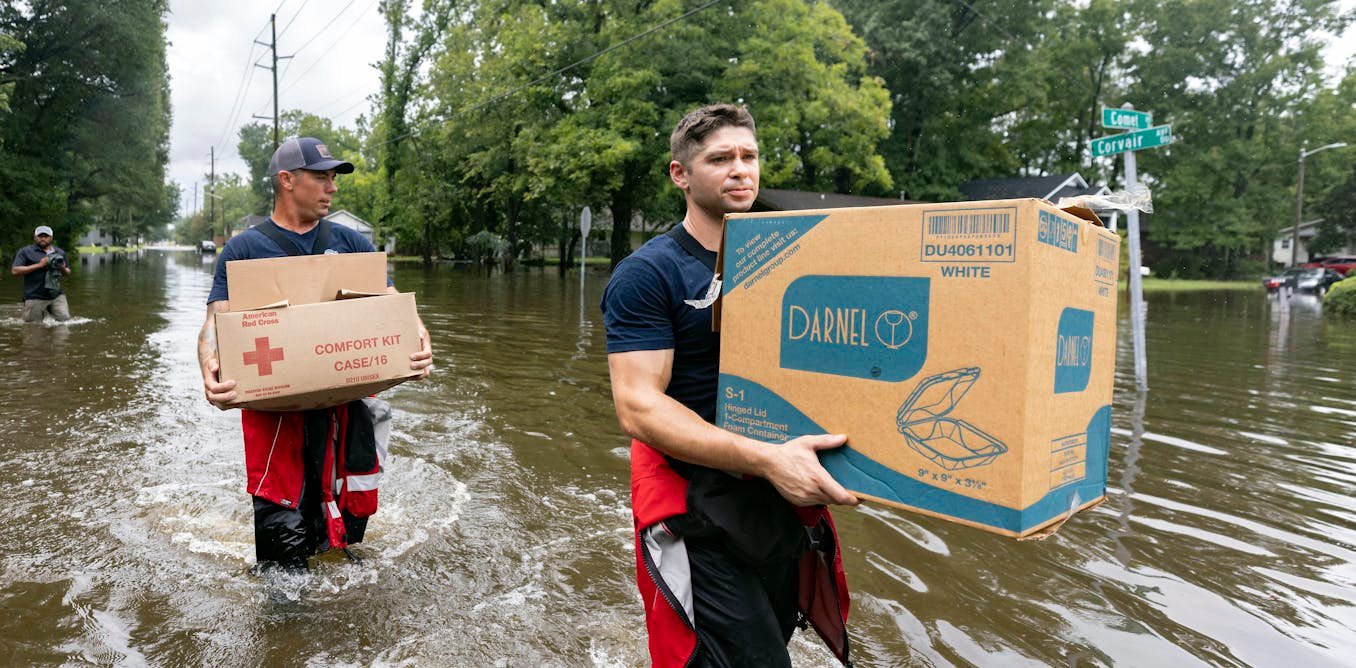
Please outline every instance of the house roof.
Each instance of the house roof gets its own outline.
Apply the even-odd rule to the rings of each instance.
[[[983,179],[968,182],[959,186],[960,191],[967,200],[983,200],[1029,198],[1045,199],[1057,203],[1059,198],[1088,194],[1105,194],[1111,191],[1105,186],[1091,186],[1078,172],[1035,177]]]
[[[360,232],[371,233],[372,229],[371,224],[346,210],[329,213],[325,218],[335,223],[344,225]]]
[[[752,211],[780,211],[831,208],[870,207],[918,203],[909,200],[828,193],[823,193],[791,190],[769,189],[760,189]]]

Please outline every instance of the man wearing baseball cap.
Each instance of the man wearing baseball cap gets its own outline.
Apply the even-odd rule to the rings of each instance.
[[[342,511],[343,539],[339,546],[361,542],[368,517],[376,508],[376,489],[340,489],[345,473],[374,478],[381,470],[345,471],[351,459],[337,456],[336,435],[373,434],[370,422],[389,419],[389,407],[374,399],[331,408],[293,413],[242,411],[248,493],[253,497],[256,559],[260,571],[276,567],[291,571],[307,569],[309,556],[331,545],[325,515]],[[353,173],[353,164],[334,158],[325,145],[313,137],[289,138],[274,151],[269,169],[275,195],[271,218],[228,240],[219,257],[198,344],[198,351],[206,399],[224,411],[236,397],[235,380],[220,377],[214,314],[229,310],[226,265],[228,261],[302,255],[376,251],[371,242],[352,229],[325,221],[336,187],[336,174]],[[420,322],[421,351],[410,356],[410,368],[428,375],[433,360],[427,331]],[[365,429],[354,420],[370,421]],[[388,283],[388,292],[398,292]]]
[[[60,323],[71,319],[67,299],[61,287],[61,277],[72,274],[63,251],[52,244],[53,232],[51,227],[43,225],[34,229],[34,244],[20,249],[16,254],[11,270],[12,276],[23,276],[23,320],[27,322],[41,322],[48,313]]]

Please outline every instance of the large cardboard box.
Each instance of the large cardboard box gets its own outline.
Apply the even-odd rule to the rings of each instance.
[[[230,310],[216,315],[220,377],[237,381],[235,406],[259,410],[292,411],[333,406],[373,394],[420,374],[409,368],[409,355],[421,349],[414,294],[384,294],[386,283],[386,258],[384,252],[234,261],[227,264]]]
[[[847,433],[848,446],[820,453],[823,465],[841,484],[864,498],[1012,536],[1028,536],[1104,499],[1113,383],[1119,239],[1086,210],[1061,211],[1045,201],[1031,199],[727,215],[721,258],[719,425],[769,443],[815,433]]]

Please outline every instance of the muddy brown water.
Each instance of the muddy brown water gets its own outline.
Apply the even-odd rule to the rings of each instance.
[[[640,665],[646,661],[642,608],[633,584],[626,448],[611,407],[598,298],[607,274],[590,272],[581,298],[577,274],[561,280],[552,269],[493,275],[464,269],[397,269],[397,285],[416,292],[438,356],[434,377],[387,393],[397,411],[392,462],[359,565],[326,555],[307,577],[265,580],[248,573],[254,554],[237,415],[214,410],[202,400],[193,346],[210,280],[210,262],[193,254],[147,251],[138,256],[93,258],[68,283],[74,324],[36,326],[19,323],[18,281],[0,280],[0,388],[0,658],[12,664],[435,665]],[[1123,308],[1108,501],[1044,542],[1021,542],[871,504],[837,513],[854,597],[850,631],[857,665],[1356,665],[1356,323],[1325,322],[1316,299],[1300,297],[1285,310],[1259,291],[1150,294],[1148,300],[1149,394],[1134,393]],[[819,640],[799,632],[791,645],[797,665],[832,665]]]

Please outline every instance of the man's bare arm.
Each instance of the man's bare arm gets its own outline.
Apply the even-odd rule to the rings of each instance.
[[[45,268],[49,265],[50,258],[45,256],[38,262],[30,265],[20,266],[11,266],[11,276],[19,276],[26,275]]]
[[[217,340],[215,322],[215,314],[229,310],[228,301],[221,300],[207,304],[206,317],[198,338],[198,355],[207,400],[221,410],[226,410],[230,408],[228,404],[236,398],[235,380],[220,380],[218,376],[220,368],[217,352]]]
[[[613,353],[608,356],[615,405],[622,428],[634,438],[680,460],[729,472],[766,478],[788,501],[801,506],[830,503],[854,505],[859,501],[834,480],[817,460],[816,451],[840,446],[846,441],[843,435],[806,435],[779,445],[764,443],[721,429],[708,423],[695,413],[664,393],[671,376],[673,352],[668,350]]]

